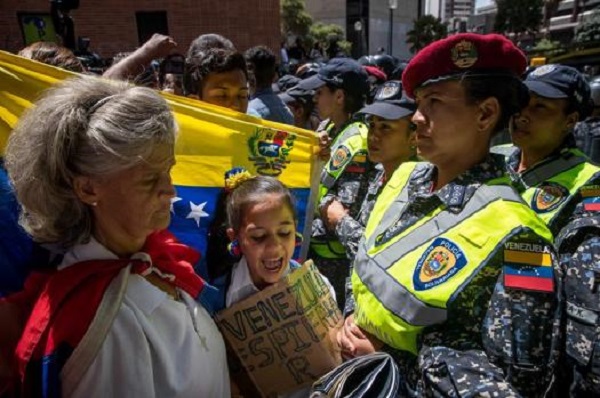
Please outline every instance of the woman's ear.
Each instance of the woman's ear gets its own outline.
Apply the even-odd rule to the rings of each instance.
[[[95,206],[98,202],[100,198],[98,186],[97,182],[91,178],[86,176],[76,176],[73,180],[73,188],[76,195],[79,199],[82,202],[89,205]]]
[[[574,129],[576,124],[579,120],[579,112],[572,112],[571,114],[567,115],[566,122],[566,126],[569,132],[570,131]]]
[[[228,237],[230,241],[232,241],[236,238],[235,233],[233,229],[234,228],[227,228],[226,232],[227,236]]]
[[[497,98],[493,97],[489,97],[478,104],[479,114],[477,119],[477,123],[478,131],[491,131],[498,122],[501,116],[501,107]]]
[[[336,89],[335,92],[335,98],[336,104],[337,104],[342,107],[344,106],[345,97],[345,93],[344,90],[340,89]]]

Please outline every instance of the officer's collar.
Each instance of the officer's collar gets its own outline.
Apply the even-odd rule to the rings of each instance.
[[[570,132],[565,138],[561,144],[551,153],[546,157],[537,163],[522,172],[522,173],[526,173],[531,170],[541,165],[554,160],[564,155],[572,149],[576,148],[576,141],[574,135]],[[516,146],[516,149],[507,160],[507,164],[513,172],[517,172],[521,159],[522,150]]]
[[[505,174],[505,168],[502,155],[489,154],[484,160],[463,173],[440,189],[428,194],[437,196],[444,205],[451,211],[456,213],[460,212],[478,187],[487,181],[501,177]],[[411,180],[413,184],[424,186],[429,190],[432,186],[437,176],[437,167],[432,165],[415,174]],[[417,189],[415,193],[420,196],[424,194],[427,195],[422,189]]]

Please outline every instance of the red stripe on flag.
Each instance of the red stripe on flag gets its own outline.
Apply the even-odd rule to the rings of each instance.
[[[587,211],[600,211],[600,203],[585,203],[584,206],[584,210]]]
[[[514,275],[504,274],[504,283],[505,287],[545,292],[554,292],[554,282],[553,278],[541,278],[537,277],[525,276]]]

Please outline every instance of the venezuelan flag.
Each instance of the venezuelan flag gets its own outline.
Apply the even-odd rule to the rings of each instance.
[[[544,292],[550,292],[554,291],[554,277],[551,254],[549,253],[512,250],[504,250],[504,285],[509,288],[522,289]]]
[[[237,166],[244,167],[254,174],[275,176],[292,189],[297,200],[298,230],[309,236],[312,211],[313,194],[317,189],[311,189],[311,182],[317,183],[319,174],[317,158],[318,142],[314,133],[291,126],[265,121],[227,109],[215,106],[199,101],[163,93],[175,116],[180,128],[176,151],[177,164],[171,173],[178,193],[171,203],[172,219],[170,230],[181,240],[205,253],[208,227],[214,218],[217,199],[224,185],[223,176],[225,171]],[[29,108],[42,91],[63,79],[75,76],[73,73],[0,51],[0,153],[3,153],[9,135],[23,111]],[[297,256],[304,258],[305,250]]]
[[[581,195],[582,193],[584,210],[587,211],[600,211],[600,186],[594,185],[596,186],[590,186],[582,188]]]

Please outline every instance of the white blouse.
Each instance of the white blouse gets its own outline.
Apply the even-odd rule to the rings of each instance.
[[[77,348],[64,366],[61,375],[63,393],[75,397],[230,397],[230,384],[223,339],[209,313],[188,294],[180,290],[181,301],[177,301],[139,275],[131,274],[128,278],[121,304],[98,353],[87,370],[75,385],[69,385],[69,379],[64,373],[75,366]],[[59,269],[63,269],[80,261],[118,258],[92,238],[89,243],[76,246],[66,254]],[[89,329],[84,339],[90,334]],[[108,299],[106,293],[103,301]]]

